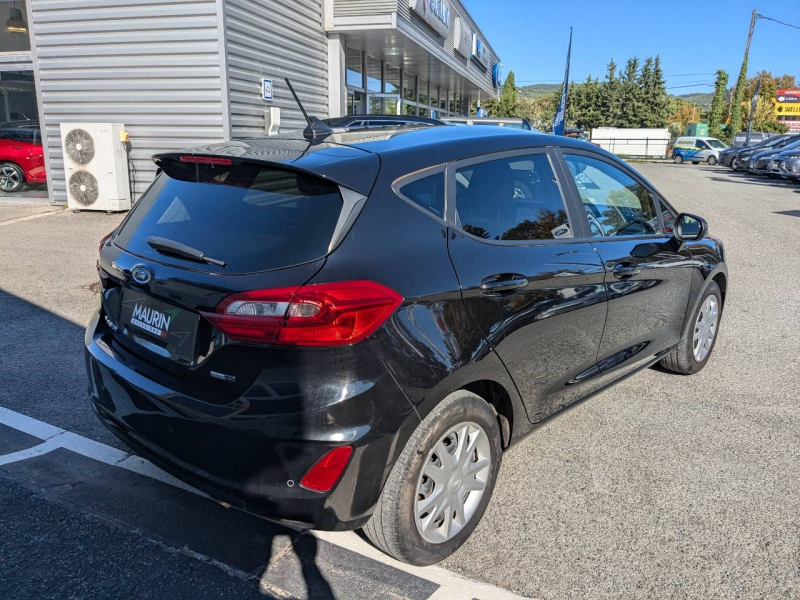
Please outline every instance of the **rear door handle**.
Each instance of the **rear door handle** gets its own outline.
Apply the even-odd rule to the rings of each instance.
[[[502,274],[484,278],[481,282],[480,287],[483,294],[493,294],[516,291],[527,286],[529,280],[522,275],[514,274]]]
[[[641,271],[640,267],[632,263],[628,262],[623,262],[616,264],[612,270],[612,274],[615,278],[620,279],[626,279],[636,275]]]

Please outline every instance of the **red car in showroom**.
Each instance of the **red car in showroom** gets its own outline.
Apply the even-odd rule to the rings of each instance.
[[[26,184],[38,184],[46,182],[46,173],[41,135],[38,122],[25,122],[24,124],[8,123],[0,125],[0,192],[12,193],[20,191]]]

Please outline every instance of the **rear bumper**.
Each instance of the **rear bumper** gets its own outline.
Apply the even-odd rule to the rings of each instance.
[[[420,423],[412,407],[378,359],[365,359],[361,366],[362,376],[371,375],[371,380],[359,380],[350,393],[346,385],[335,390],[337,399],[332,404],[304,398],[297,385],[288,392],[274,391],[274,400],[255,393],[223,407],[192,399],[147,378],[126,365],[109,344],[98,312],[90,324],[85,337],[85,353],[91,402],[99,419],[128,446],[172,475],[209,494],[214,499],[249,512],[304,528],[343,530],[358,528],[369,519],[385,480],[402,445],[404,432]],[[299,480],[328,450],[341,445],[352,445],[355,451],[342,477],[330,493],[318,493],[300,487]],[[297,373],[284,363],[277,367],[286,386]],[[287,397],[297,404],[295,410],[286,411]],[[263,376],[253,387],[264,384]],[[376,361],[383,370],[376,373]],[[276,388],[275,382],[265,387]]]

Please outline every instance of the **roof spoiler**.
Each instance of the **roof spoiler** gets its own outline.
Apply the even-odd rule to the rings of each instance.
[[[238,156],[234,154],[207,148],[201,148],[183,151],[161,153],[151,157],[157,168],[171,177],[177,176],[188,166],[197,166],[206,165],[211,168],[224,169],[244,163],[253,163],[303,173],[324,179],[336,184],[353,190],[365,196],[369,194],[376,179],[380,164],[377,154],[357,151],[342,147],[343,152],[338,153],[334,150],[322,153],[311,152],[294,160],[277,160],[273,157]]]

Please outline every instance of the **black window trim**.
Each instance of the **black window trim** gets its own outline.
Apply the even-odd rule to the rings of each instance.
[[[582,240],[585,233],[582,229],[584,226],[564,186],[564,177],[559,171],[559,166],[551,147],[544,147],[538,146],[483,154],[450,162],[446,166],[446,193],[445,198],[446,216],[449,226],[460,234],[478,242],[485,244],[499,246],[532,246],[557,243],[559,244],[572,243]],[[477,237],[457,226],[455,197],[456,191],[456,171],[464,167],[509,158],[542,154],[547,156],[563,203],[569,219],[569,224],[574,237],[556,239],[518,240],[489,240]]]
[[[599,242],[607,242],[625,240],[646,240],[661,239],[672,236],[664,232],[664,224],[659,202],[663,202],[669,209],[677,214],[674,209],[649,183],[636,173],[626,164],[602,154],[581,149],[565,148],[557,148],[556,153],[567,182],[573,204],[582,208],[583,203],[576,185],[567,165],[565,155],[585,156],[605,163],[620,170],[646,189],[653,197],[656,212],[661,233],[636,235],[637,236],[609,236],[597,237],[591,236],[588,220],[585,214],[581,214],[579,218],[587,236],[582,241]]]

